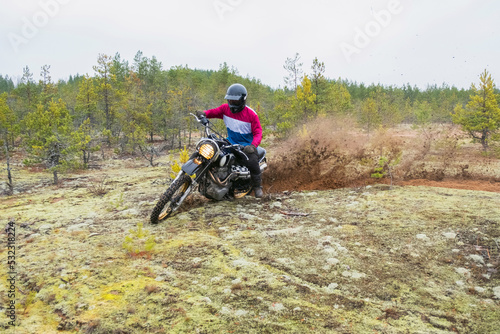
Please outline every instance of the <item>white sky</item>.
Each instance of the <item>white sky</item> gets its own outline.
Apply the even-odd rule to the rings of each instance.
[[[480,74],[485,68],[491,73],[498,87],[500,79],[500,1],[488,0],[277,0],[65,0],[0,0],[0,74],[12,76],[15,82],[22,74],[23,67],[28,66],[38,81],[41,66],[49,64],[53,80],[66,79],[71,75],[87,73],[93,75],[99,52],[113,56],[117,52],[131,64],[137,51],[141,50],[146,57],[156,56],[165,69],[178,65],[187,65],[192,68],[217,70],[223,62],[238,69],[240,75],[256,78],[273,87],[283,86],[286,72],[283,68],[286,58],[300,53],[304,72],[311,73],[312,60],[316,57],[326,65],[326,77],[346,79],[359,82],[401,86],[406,83],[424,88],[429,84],[447,84],[467,89],[478,80]]]

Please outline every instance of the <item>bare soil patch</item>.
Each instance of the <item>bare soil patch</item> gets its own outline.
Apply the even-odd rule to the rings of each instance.
[[[458,189],[473,190],[477,191],[500,192],[500,182],[494,181],[472,180],[466,180],[446,179],[441,181],[437,181],[422,179],[415,179],[413,180],[403,181],[398,184],[408,186],[425,186]]]

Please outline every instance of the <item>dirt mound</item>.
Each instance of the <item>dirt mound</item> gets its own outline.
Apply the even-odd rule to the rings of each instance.
[[[404,126],[394,129],[378,131],[368,134],[357,127],[350,117],[327,117],[306,124],[286,140],[279,142],[269,150],[269,168],[264,175],[264,187],[269,192],[312,190],[322,190],[362,186],[377,183],[389,183],[401,185],[423,185],[498,192],[500,189],[499,160],[483,157],[480,150],[470,145],[455,127],[448,125],[442,125],[424,129],[414,129]]]

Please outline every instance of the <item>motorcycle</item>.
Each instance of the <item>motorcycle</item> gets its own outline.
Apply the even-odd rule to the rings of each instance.
[[[205,136],[196,144],[196,150],[186,163],[182,165],[181,170],[169,187],[161,196],[151,213],[150,222],[155,224],[170,217],[181,205],[191,192],[197,188],[200,193],[207,198],[219,201],[241,198],[251,192],[252,188],[250,172],[243,162],[249,159],[243,151],[243,146],[238,144],[232,144],[215,130],[212,123],[208,119],[191,114],[197,121],[205,126]],[[267,167],[266,150],[257,146],[258,161],[262,173]]]

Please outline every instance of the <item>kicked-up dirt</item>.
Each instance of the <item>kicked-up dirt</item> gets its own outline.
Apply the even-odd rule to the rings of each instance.
[[[381,183],[400,185],[421,185],[461,189],[479,190],[500,192],[500,160],[494,157],[485,157],[478,145],[473,145],[454,127],[449,125],[435,126],[430,129],[414,129],[402,126],[397,128],[367,134],[355,129],[351,121],[347,118],[341,119],[322,119],[308,124],[301,130],[287,140],[272,146],[268,170],[264,176],[265,185],[270,192],[278,192],[288,190],[323,190],[370,185]],[[379,177],[373,176],[377,168],[381,169]]]

